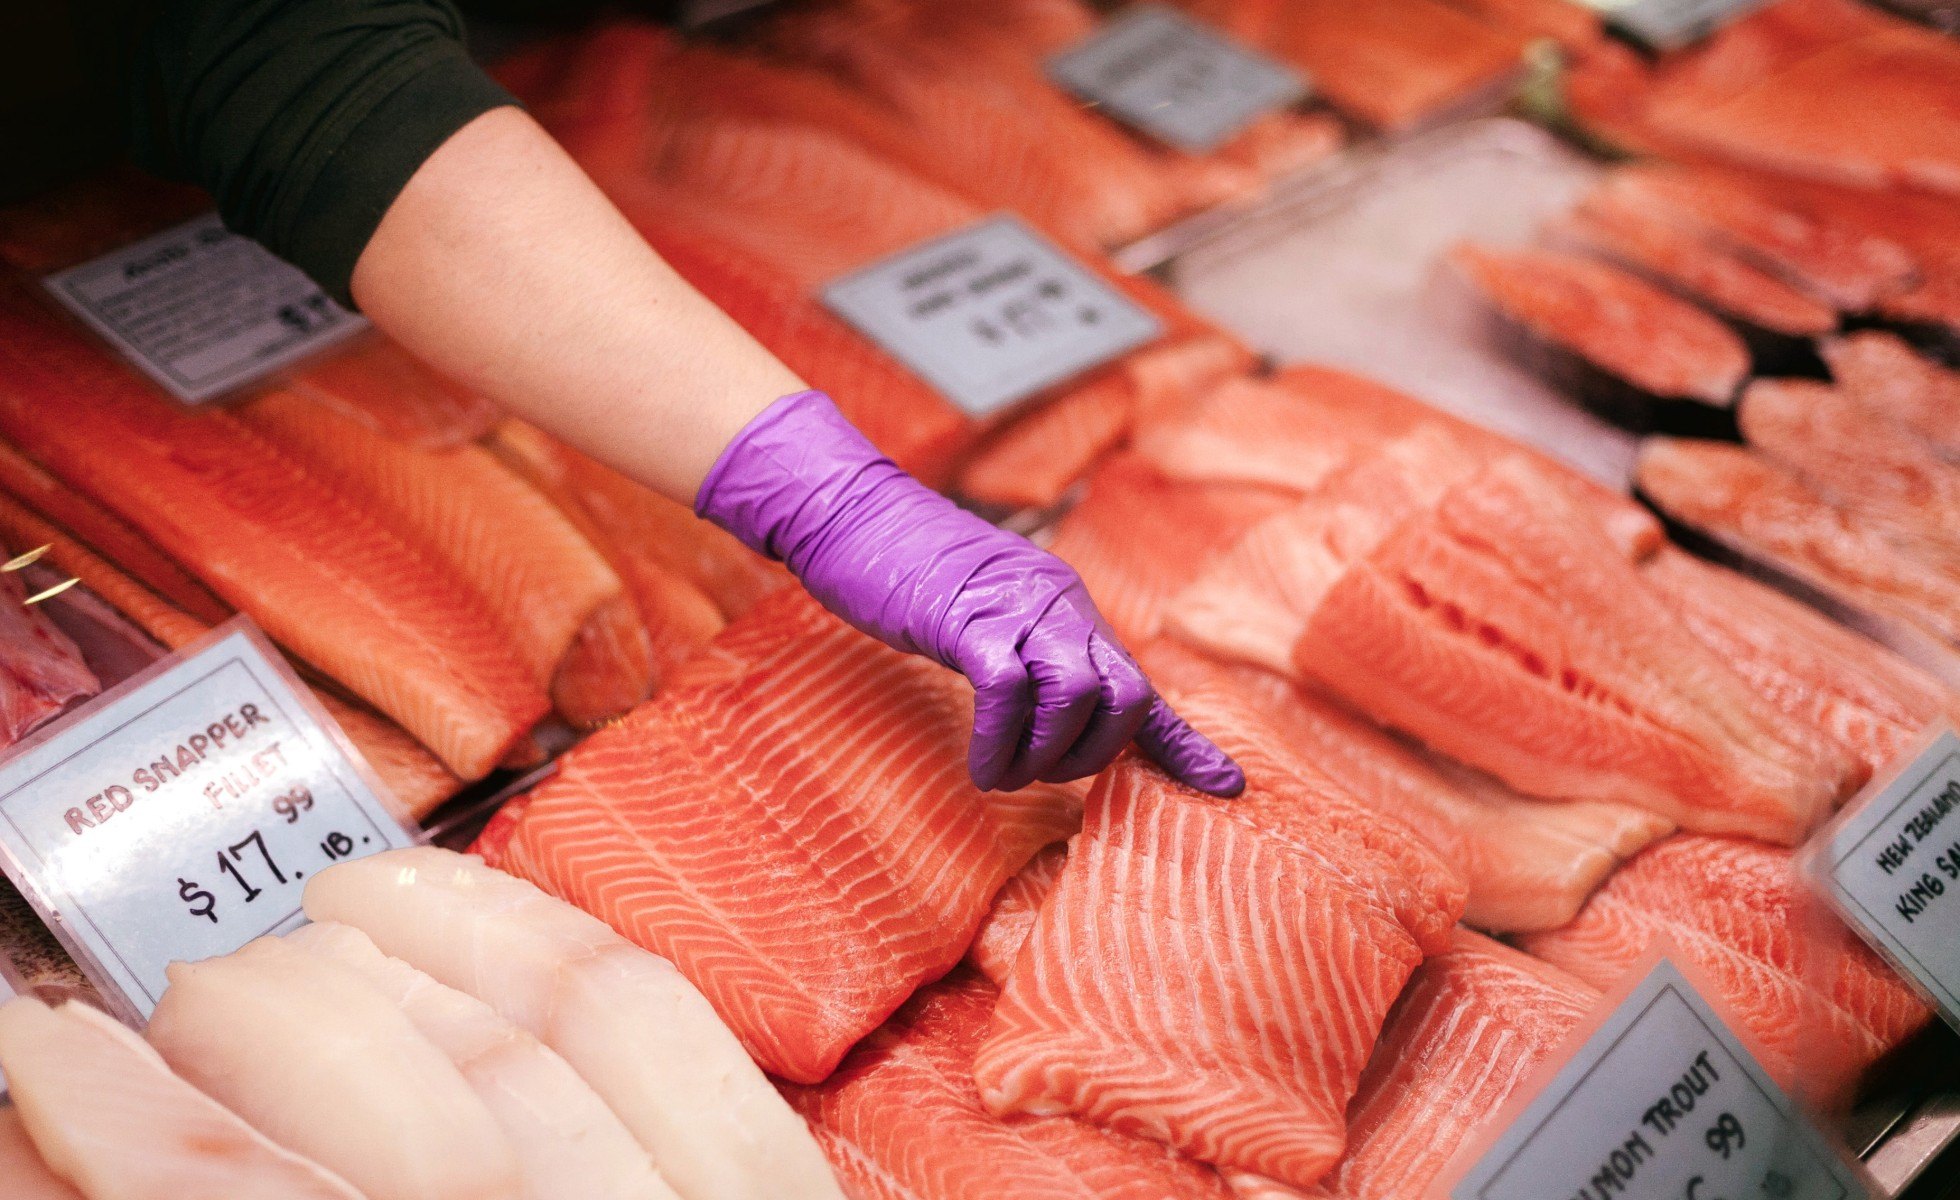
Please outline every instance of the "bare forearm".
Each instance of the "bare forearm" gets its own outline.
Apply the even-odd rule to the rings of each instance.
[[[427,362],[557,436],[683,503],[689,503],[721,449],[767,404],[806,385],[661,261],[588,178],[531,118],[513,107],[487,112],[463,128],[422,165],[386,213],[353,270],[352,294],[375,324]]]

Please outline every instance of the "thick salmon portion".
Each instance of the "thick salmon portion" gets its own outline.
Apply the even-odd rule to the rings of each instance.
[[[993,1113],[1074,1114],[1121,1133],[1157,1139],[1198,1160],[1306,1188],[1332,1167],[1344,1145],[1344,1112],[1389,1006],[1423,956],[1416,934],[1374,895],[1354,888],[1324,865],[1346,850],[1336,839],[1299,842],[1267,833],[1224,806],[1178,788],[1152,767],[1127,759],[1100,777],[1091,794],[1085,826],[1012,971],[973,1069],[983,1101]]]
[[[1750,385],[1739,410],[1740,428],[1751,447],[1788,470],[1864,524],[1878,528],[1907,546],[1924,546],[1929,554],[1960,557],[1960,467],[1944,461],[1909,429],[1876,413],[1849,393],[1821,383],[1798,380],[1762,380]]]
[[[1960,374],[1942,368],[1917,354],[1901,339],[1881,332],[1865,331],[1826,341],[1821,349],[1838,385],[1860,401],[1914,431],[1947,459],[1960,462]]]
[[[435,449],[451,449],[485,436],[501,415],[491,402],[435,373],[391,341],[375,334],[326,359],[305,367],[285,381],[285,386],[339,410],[342,414],[393,440]]]
[[[1794,476],[1746,449],[1728,444],[1652,438],[1643,446],[1636,477],[1642,492],[1676,519],[1746,550],[1863,609],[1899,619],[1945,641],[1960,645],[1960,568],[1914,554],[1854,520]]]
[[[919,994],[849,1056],[830,1080],[814,1087],[784,1087],[790,1103],[810,1124],[841,1182],[856,1200],[967,1200],[983,1196],[1011,1196],[1018,1200],[1230,1200],[1231,1194],[1212,1170],[1178,1156],[1159,1143],[1112,1133],[1066,1116],[994,1116],[983,1107],[973,1081],[973,1061],[998,998],[994,987],[968,974],[959,973]]]
[[[1656,397],[1691,399],[1719,406],[1729,403],[1750,372],[1750,354],[1738,335],[1712,316],[1630,274],[1598,262],[1546,250],[1499,251],[1466,245],[1451,252],[1450,260],[1501,313],[1541,341],[1575,354],[1599,369]]]
[[[528,675],[493,616],[463,584],[385,524],[227,413],[192,413],[167,402],[24,297],[0,299],[1,432],[60,476],[116,511],[176,559],[195,565],[221,596],[253,616],[272,636],[398,720],[462,776],[479,777],[549,708],[549,700]]]
[[[1614,877],[1566,929],[1527,936],[1520,943],[1525,950],[1604,990],[1620,984],[1659,935],[1712,976],[1727,1006],[1765,1055],[1765,1067],[1787,1084],[1798,1078],[1810,1084],[1847,1081],[1925,1024],[1932,1015],[1900,978],[1840,922],[1807,911],[1807,894],[1791,852],[1739,839],[1681,835],[1654,846]]]
[[[1450,950],[1422,964],[1397,1002],[1349,1110],[1349,1149],[1315,1194],[1330,1200],[1402,1200],[1423,1195],[1465,1142],[1486,1128],[1533,1070],[1549,1058],[1593,1008],[1599,993],[1568,974],[1469,931],[1459,931]]]
[[[1668,550],[1645,565],[1642,575],[1668,602],[1683,624],[1788,717],[1847,748],[1875,775],[1896,764],[1930,725],[1943,719],[1960,724],[1960,694],[1892,652],[1777,591],[1676,550]]]
[[[796,588],[766,598],[689,665],[658,699],[569,753],[556,777],[537,790],[504,853],[505,867],[602,918],[627,937],[671,959],[697,985],[766,1070],[808,1083],[825,1078],[845,1052],[924,983],[943,975],[964,954],[996,890],[1041,848],[1073,832],[1079,792],[1043,785],[1006,795],[975,792],[964,768],[972,695],[959,676],[923,659],[893,651],[837,621]]]

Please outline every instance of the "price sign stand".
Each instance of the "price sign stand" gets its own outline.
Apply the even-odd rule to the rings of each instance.
[[[1875,779],[1818,834],[1804,855],[1806,872],[1842,920],[1893,966],[1955,1031],[1960,1031],[1960,735],[1943,725],[1928,732],[1901,765]]]
[[[305,922],[299,902],[306,878],[334,862],[416,843],[362,757],[249,619],[241,616],[115,687],[0,756],[0,865],[119,1015],[134,1024],[146,1018],[167,984],[166,966],[229,953],[259,936],[285,932]]]
[[[1566,1053],[1537,1071],[1494,1122],[1494,1132],[1465,1145],[1434,1193],[1442,1200],[1858,1200],[1872,1193],[1861,1172],[1772,1079],[1712,998],[1720,995],[1682,955],[1663,943],[1631,977],[1632,982],[1604,1002],[1599,1020],[1574,1033]]]

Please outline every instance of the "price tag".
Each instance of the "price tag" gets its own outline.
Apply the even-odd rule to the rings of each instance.
[[[390,812],[355,751],[247,618],[236,618],[187,651],[167,658],[17,746],[0,763],[0,863],[104,994],[127,1017],[147,1017],[166,986],[165,966],[229,953],[261,935],[288,931],[305,922],[300,905],[305,879],[337,861],[413,844],[416,839]]]
[[[1451,1200],[1843,1200],[1866,1194],[1855,1173],[1768,1077],[1711,1006],[1672,962],[1662,959],[1451,1191]]]
[[[1847,922],[1914,981],[1955,1027],[1960,1027],[1960,737],[1946,729],[1909,764],[1856,804],[1830,829],[1821,861],[1828,895]]]
[[[1228,40],[1209,28],[1162,4],[1145,4],[1126,10],[1082,43],[1049,60],[1048,73],[1062,87],[1141,132],[1178,149],[1201,154],[1215,150],[1262,115],[1298,104],[1311,92],[1307,78],[1289,66]]]
[[[1611,24],[1629,34],[1644,45],[1659,51],[1675,50],[1700,40],[1764,4],[1768,0],[1584,0]]]
[[[1161,322],[1015,217],[1003,214],[907,250],[832,283],[824,291],[825,304],[976,418],[987,416],[1154,340],[1164,331]]]
[[[368,322],[337,305],[307,276],[251,240],[228,231],[216,215],[211,213],[45,278],[44,283],[54,297],[107,340],[131,362],[182,402],[199,403],[249,383],[364,329]]]

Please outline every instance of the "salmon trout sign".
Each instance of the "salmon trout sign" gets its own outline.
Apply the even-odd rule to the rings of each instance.
[[[1935,733],[1907,764],[1875,782],[1822,834],[1810,860],[1835,908],[1859,934],[1894,965],[1955,1029],[1960,1029],[1960,737],[1950,728]]]
[[[1669,958],[1660,959],[1449,1190],[1449,1200],[1855,1200],[1867,1194],[1855,1170],[1799,1112],[1691,980]]]
[[[391,811],[380,788],[352,748],[247,618],[237,618],[192,647],[161,661],[0,758],[0,864],[124,1018],[146,1018],[163,991],[167,964],[225,954],[264,934],[285,932],[304,922],[299,903],[306,878],[338,861],[412,844],[416,839]]]

